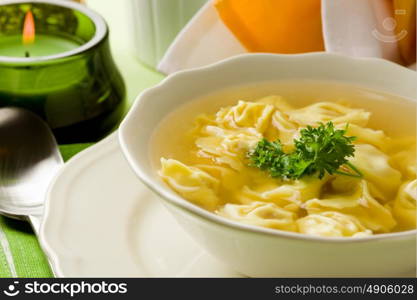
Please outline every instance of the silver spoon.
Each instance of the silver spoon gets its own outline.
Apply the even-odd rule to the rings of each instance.
[[[48,125],[39,117],[33,113],[23,109],[8,107],[0,109],[0,214],[14,218],[29,221],[37,234],[39,233],[44,202],[49,184],[63,163],[56,141]]]

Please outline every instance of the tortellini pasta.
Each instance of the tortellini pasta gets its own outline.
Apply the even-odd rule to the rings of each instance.
[[[409,182],[404,183],[399,192],[394,202],[393,207],[393,214],[397,219],[400,226],[403,230],[416,228],[416,217],[417,195],[417,179]]]
[[[366,126],[370,116],[370,113],[365,111],[362,109],[353,109],[343,105],[334,103],[326,102],[320,102],[305,107],[300,109],[294,110],[289,112],[289,117],[291,121],[293,121],[302,126],[313,125],[319,122],[325,123],[331,121],[335,124],[354,124],[360,126]]]
[[[400,139],[387,136],[383,130],[367,127],[371,114],[365,110],[331,102],[319,102],[300,108],[293,107],[280,96],[268,96],[252,102],[240,100],[235,105],[222,108],[215,113],[197,116],[195,126],[188,133],[192,141],[187,158],[180,161],[173,158],[161,159],[160,175],[172,190],[191,202],[228,219],[246,224],[322,237],[360,237],[416,228],[416,204],[417,194],[415,138]],[[348,160],[364,174],[360,179],[339,174],[327,175],[320,179],[316,176],[306,176],[296,180],[287,180],[272,178],[265,172],[251,166],[247,155],[263,137],[271,141],[279,139],[285,150],[292,149],[301,129],[309,125],[314,127],[332,120],[336,128],[347,129],[347,135],[355,137],[355,155]]]
[[[208,209],[214,209],[219,201],[217,193],[220,183],[218,179],[195,167],[190,167],[172,159],[163,159],[162,157],[161,162],[162,167],[160,174],[172,188],[185,198],[199,205]]]
[[[395,142],[390,150],[394,154],[390,158],[390,163],[400,171],[401,171],[405,178],[412,179],[416,177],[417,170],[416,157],[416,147],[415,140],[410,138],[406,139],[402,139]]]
[[[321,189],[325,181],[317,178],[304,178],[293,182],[287,182],[279,184],[275,183],[276,184],[262,184],[258,183],[252,188],[253,184],[248,184],[242,188],[238,198],[238,201],[242,203],[249,203],[255,201],[271,202],[292,211],[298,211],[305,201],[314,198],[319,197]]]
[[[290,231],[296,231],[297,229],[295,221],[295,214],[279,207],[273,203],[253,202],[246,205],[226,204],[219,210],[218,214],[227,218],[249,224]]]
[[[372,234],[372,231],[368,229],[355,217],[337,212],[329,211],[316,214],[311,214],[297,220],[298,229],[300,233],[316,236],[333,237],[339,237],[343,236],[348,237],[353,237],[368,236]]]
[[[402,176],[400,172],[392,167],[389,163],[389,157],[372,145],[366,144],[358,144],[355,148],[355,155],[351,160],[352,163],[359,168],[364,175],[364,178],[379,190],[387,200],[394,198],[397,191],[401,183],[401,178]]]
[[[386,151],[388,146],[390,143],[390,139],[386,136],[382,130],[373,130],[375,129],[361,127],[357,125],[349,123],[347,134],[350,136],[355,136],[358,143],[366,144],[374,146],[382,151]]]
[[[305,204],[306,210],[311,214],[332,211],[336,211],[348,215],[354,216],[365,226],[374,232],[389,232],[396,226],[396,222],[390,210],[377,201],[370,193],[366,180],[361,180],[357,185],[355,189],[352,193],[344,194],[325,195],[322,199],[314,199],[308,200]]]
[[[230,108],[224,108],[217,112],[216,116],[216,120],[219,125],[222,125],[227,128],[242,128],[240,127],[249,128],[253,128],[258,132],[262,133],[266,130],[270,123],[271,116],[274,111],[274,106],[270,104],[257,103],[251,102],[239,101],[238,104]]]

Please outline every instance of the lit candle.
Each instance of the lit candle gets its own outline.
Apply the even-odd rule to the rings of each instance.
[[[81,46],[75,42],[70,40],[52,36],[38,34],[36,37],[36,42],[30,45],[22,45],[21,36],[14,36],[4,37],[0,39],[0,56],[17,57],[31,57],[48,56],[69,51]]]
[[[31,57],[48,56],[65,52],[78,48],[81,44],[73,40],[58,36],[42,34],[36,34],[35,23],[33,15],[31,11],[28,11],[25,15],[22,34],[18,35],[5,36],[0,39],[0,56],[17,57]]]
[[[125,91],[123,81],[111,57],[108,40],[108,29],[103,19],[98,15],[84,6],[70,1],[38,0],[0,0],[0,106],[19,106],[33,111],[46,120],[53,130],[59,142],[64,143],[93,141],[105,136],[118,122],[123,114]]]

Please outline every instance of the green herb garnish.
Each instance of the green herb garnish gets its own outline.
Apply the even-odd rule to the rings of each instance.
[[[298,179],[306,175],[318,174],[318,178],[322,179],[326,172],[330,174],[338,174],[356,177],[362,177],[362,173],[353,165],[347,159],[354,156],[355,149],[352,143],[356,137],[352,137],[345,136],[348,126],[342,130],[335,129],[332,122],[328,122],[327,124],[319,123],[319,127],[315,128],[308,126],[300,131],[300,138],[294,140],[295,150],[290,153],[285,153],[279,140],[272,142],[265,139],[260,140],[255,149],[248,154],[251,161],[251,165],[257,167],[270,173],[270,176],[285,179]]]

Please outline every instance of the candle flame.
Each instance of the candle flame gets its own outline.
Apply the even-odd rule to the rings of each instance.
[[[28,11],[25,16],[23,28],[23,37],[22,35],[23,44],[27,45],[30,44],[34,43],[35,39],[35,24],[33,15],[31,11]]]

